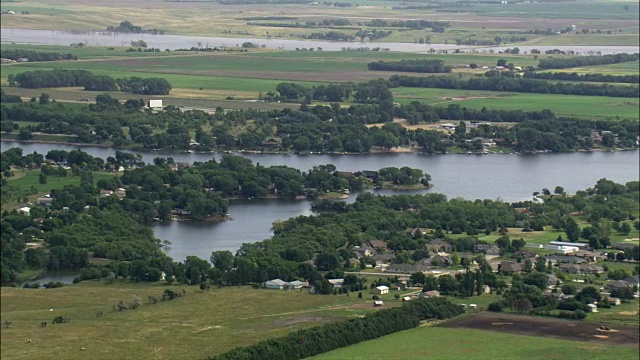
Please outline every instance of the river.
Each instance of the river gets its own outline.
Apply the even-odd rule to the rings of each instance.
[[[443,44],[423,44],[390,42],[346,42],[334,41],[244,38],[203,37],[167,34],[163,35],[120,33],[93,31],[80,32],[45,30],[1,28],[2,43],[22,43],[44,45],[69,45],[73,43],[83,42],[90,46],[128,46],[131,41],[144,40],[150,48],[172,49],[196,47],[199,43],[203,46],[216,47],[224,46],[229,47],[239,46],[246,41],[276,49],[293,50],[297,48],[321,48],[328,51],[339,51],[344,48],[373,47],[387,48],[393,51],[421,53],[428,53],[431,49],[452,51],[457,49],[467,51],[488,52],[492,50],[496,52],[517,46],[523,53],[536,49],[542,50],[559,49],[565,51],[573,51],[579,54],[588,54],[635,53],[639,51],[639,46],[573,46],[569,45],[543,46],[518,45],[508,46],[477,47],[465,45]]]
[[[469,199],[501,199],[505,201],[517,201],[531,199],[533,192],[559,185],[570,193],[593,186],[597,180],[604,177],[620,183],[638,179],[640,172],[640,152],[635,150],[614,152],[586,152],[519,155],[429,155],[413,153],[352,155],[320,155],[238,154],[264,166],[285,165],[305,171],[314,166],[333,163],[341,171],[375,170],[390,166],[419,168],[432,176],[434,188],[420,192],[436,192],[446,194],[449,198],[462,197]],[[176,260],[182,260],[188,255],[196,255],[207,259],[213,250],[237,250],[242,243],[258,241],[271,236],[271,224],[277,220],[284,220],[294,216],[311,214],[309,201],[265,200],[230,201],[229,213],[235,220],[218,223],[176,222],[153,225],[156,237],[171,241],[172,245],[164,250]],[[223,154],[196,154],[149,152],[134,152],[141,154],[145,162],[151,162],[156,157],[172,157],[178,162],[208,161],[213,158],[219,160]],[[1,144],[2,151],[15,147],[22,147],[25,153],[37,152],[44,154],[53,149],[72,150],[79,147],[59,144],[25,143],[4,140]],[[88,146],[81,149],[92,155],[103,158],[115,155],[115,149],[103,147]],[[396,192],[385,190],[379,194],[388,195]],[[356,195],[352,195],[348,201],[353,201]]]

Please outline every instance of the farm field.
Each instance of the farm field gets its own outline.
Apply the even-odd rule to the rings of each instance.
[[[1,332],[2,349],[1,354],[3,360],[27,356],[31,359],[85,359],[88,353],[94,359],[135,358],[149,358],[151,353],[155,359],[202,358],[269,338],[281,336],[293,330],[365,314],[373,310],[370,300],[358,299],[353,293],[349,296],[313,296],[307,292],[254,289],[247,287],[228,287],[202,292],[195,286],[170,286],[163,284],[139,284],[127,282],[107,284],[91,281],[55,289],[37,289],[3,288],[1,295],[1,321],[10,320],[13,324]],[[178,292],[186,289],[186,296],[152,305],[147,302],[148,295],[160,297],[166,287]],[[111,309],[120,299],[128,303],[133,295],[142,298],[142,305],[137,309],[117,312]],[[51,325],[55,316],[71,317],[71,323]],[[46,329],[40,326],[41,320],[50,322]],[[97,311],[104,311],[104,317],[96,317]]]
[[[615,119],[616,117],[638,119],[638,107],[640,103],[637,99],[606,97],[567,95],[518,93],[465,90],[433,89],[427,88],[397,88],[392,90],[395,100],[402,104],[407,104],[413,101],[423,101],[429,104],[444,106],[451,103],[456,103],[469,108],[482,109],[480,108],[513,110],[536,111],[548,109],[561,116],[572,116],[594,118],[606,118]]]
[[[217,36],[222,37],[249,37],[298,38],[316,31],[326,32],[333,29],[328,27],[300,28],[266,26],[268,22],[258,20],[275,16],[294,18],[286,22],[322,21],[328,18],[350,19],[352,25],[336,29],[352,35],[359,29],[368,27],[363,22],[383,16],[389,20],[413,19],[417,17],[449,22],[452,26],[443,33],[434,33],[430,31],[403,31],[395,28],[392,35],[378,41],[413,42],[416,37],[430,36],[433,43],[455,43],[456,39],[469,38],[480,40],[491,40],[497,35],[525,35],[528,41],[539,40],[541,36],[527,33],[526,30],[541,29],[564,29],[573,23],[579,28],[610,30],[638,27],[638,4],[633,2],[583,1],[577,6],[573,2],[551,3],[511,4],[505,5],[472,3],[464,7],[445,1],[445,5],[440,10],[374,0],[347,0],[348,7],[336,7],[321,2],[316,5],[308,4],[282,4],[257,7],[253,4],[232,4],[222,5],[217,2],[164,2],[145,0],[132,3],[121,0],[109,2],[108,6],[96,0],[81,2],[82,8],[75,7],[80,2],[73,0],[62,0],[52,1],[37,0],[33,1],[15,1],[5,7],[18,12],[28,11],[28,15],[2,15],[2,26],[8,28],[71,30],[103,30],[126,19],[135,19],[135,24],[148,28],[158,28],[169,34]],[[617,45],[634,44],[627,33],[616,33],[604,41],[600,35],[577,36],[570,41],[583,45]],[[145,8],[145,17],[139,17],[139,8]],[[174,15],[179,10],[180,16]]]
[[[578,336],[566,336],[570,339],[553,338],[548,336],[541,337],[526,335],[531,333],[531,329],[522,328],[529,323],[518,326],[519,334],[486,330],[487,325],[491,329],[491,324],[471,328],[461,327],[457,322],[482,316],[498,319],[506,318],[510,324],[519,320],[537,318],[517,317],[481,313],[476,315],[462,317],[437,326],[426,326],[400,332],[377,339],[340,349],[310,358],[315,360],[362,359],[388,360],[397,359],[409,360],[416,359],[494,359],[498,358],[521,359],[583,359],[585,350],[589,352],[589,357],[595,359],[633,359],[638,357],[638,345],[629,345],[621,346],[611,341],[599,340],[580,341]],[[585,324],[551,319],[543,319],[547,324],[545,331],[558,331],[557,325],[562,323],[566,329],[568,325],[583,325]],[[591,324],[595,333],[597,325]],[[582,331],[583,326],[573,328]],[[555,325],[556,328],[550,329],[550,325]]]
[[[571,73],[575,72],[581,74],[592,73],[596,73],[612,75],[637,75],[640,70],[640,62],[636,61],[637,62],[630,62],[606,65],[596,66],[579,67],[566,69],[552,70],[552,72],[567,72]]]

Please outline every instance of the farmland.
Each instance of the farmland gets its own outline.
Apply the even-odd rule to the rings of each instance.
[[[228,287],[202,292],[194,286],[170,286],[159,284],[140,284],[124,282],[108,283],[84,282],[77,285],[54,289],[35,289],[2,288],[1,321],[11,320],[12,325],[2,331],[2,358],[15,358],[27,355],[31,359],[63,358],[68,359],[84,359],[89,352],[94,359],[132,358],[146,358],[151,354],[158,359],[183,358],[202,358],[272,337],[282,336],[292,330],[366,314],[373,309],[369,301],[352,296],[313,296],[307,292],[252,289],[248,287]],[[186,296],[153,305],[147,304],[148,295],[159,296],[166,287],[180,292],[185,288]],[[140,297],[143,303],[138,309],[115,312],[111,307],[120,300],[129,301],[133,295]],[[71,323],[40,328],[40,321],[50,321],[57,316],[70,317]],[[104,317],[96,317],[96,311],[104,311]]]

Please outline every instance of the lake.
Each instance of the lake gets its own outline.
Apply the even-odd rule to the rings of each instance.
[[[427,52],[431,49],[452,51],[458,49],[468,51],[488,52],[492,50],[496,52],[517,46],[523,53],[536,49],[542,50],[559,49],[565,51],[573,51],[580,54],[588,54],[633,53],[638,52],[639,46],[546,46],[517,45],[509,46],[475,47],[465,45],[443,44],[430,44],[370,42],[351,42],[254,38],[243,38],[203,37],[165,34],[164,35],[120,33],[93,31],[62,31],[1,28],[2,43],[22,43],[42,45],[69,45],[73,43],[83,42],[90,46],[128,46],[131,41],[144,40],[150,48],[172,49],[197,47],[199,42],[202,46],[217,47],[223,46],[230,47],[239,46],[245,42],[250,42],[270,48],[277,48],[287,50],[294,50],[298,48],[321,48],[328,51],[339,51],[344,48],[373,47],[387,48],[392,51],[422,53]]]
[[[340,171],[376,170],[390,166],[419,168],[432,176],[434,188],[418,192],[432,192],[443,193],[450,198],[459,197],[470,199],[501,199],[505,201],[530,200],[534,191],[561,186],[570,193],[593,186],[597,180],[604,177],[620,183],[639,179],[640,169],[640,151],[558,153],[523,155],[429,155],[413,153],[350,155],[324,155],[238,154],[264,166],[285,165],[305,171],[314,166],[333,163]],[[242,243],[258,241],[271,236],[271,224],[277,220],[284,220],[294,216],[311,214],[310,202],[286,200],[244,200],[230,202],[229,214],[235,220],[217,223],[175,222],[153,225],[156,237],[169,240],[173,244],[164,251],[177,260],[182,260],[188,255],[195,255],[207,259],[213,250],[237,250]],[[145,162],[150,162],[156,157],[172,157],[178,162],[207,161],[213,159],[219,160],[223,154],[194,154],[155,152],[135,152],[142,155]],[[79,147],[59,144],[23,143],[4,140],[1,144],[2,151],[15,147],[22,147],[25,154],[35,151],[45,154],[51,149],[72,150]],[[81,148],[92,155],[104,158],[115,155],[115,149],[91,146]],[[397,193],[388,189],[377,193],[384,195]],[[355,194],[348,199],[353,202]]]

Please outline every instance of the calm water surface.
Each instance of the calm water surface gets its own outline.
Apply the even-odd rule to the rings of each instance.
[[[620,183],[638,179],[640,175],[640,151],[631,151],[521,155],[427,155],[411,153],[394,154],[340,155],[287,155],[265,154],[238,154],[264,166],[285,165],[305,171],[314,166],[333,163],[341,171],[376,170],[387,166],[420,168],[432,176],[435,187],[422,193],[430,191],[445,194],[450,197],[501,199],[505,201],[517,201],[530,199],[533,192],[559,185],[570,193],[593,186],[598,179],[605,177]],[[310,201],[269,200],[244,200],[230,202],[229,213],[235,220],[218,223],[176,222],[153,225],[156,237],[171,241],[172,245],[164,250],[176,260],[182,260],[188,255],[195,255],[207,259],[213,250],[237,250],[242,243],[258,241],[271,236],[271,223],[300,215],[310,215]],[[147,152],[135,152],[142,154],[144,162],[151,162],[156,157],[173,157],[175,161],[194,162],[221,158],[222,154],[194,154]],[[10,142],[1,142],[2,152],[12,147],[22,147],[25,154],[35,151],[45,154],[51,149],[72,150],[79,147],[66,145]],[[89,146],[81,149],[95,156],[104,158],[115,155],[115,149]],[[397,192],[386,190],[379,193],[388,196]],[[352,195],[349,201],[353,201],[356,195]]]

